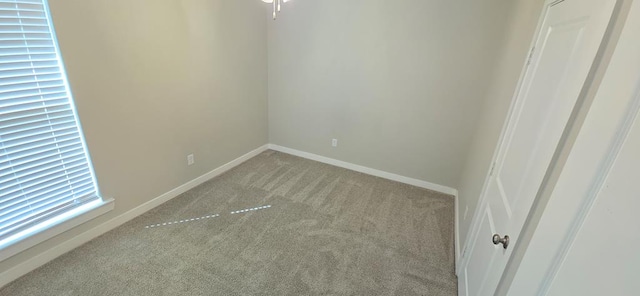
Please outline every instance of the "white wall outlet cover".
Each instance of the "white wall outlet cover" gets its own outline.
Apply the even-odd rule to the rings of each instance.
[[[333,147],[337,147],[338,143],[338,140],[336,139],[332,139],[332,145]]]

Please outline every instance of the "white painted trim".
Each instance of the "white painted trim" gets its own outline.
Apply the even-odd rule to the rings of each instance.
[[[108,221],[76,236],[41,253],[11,268],[0,274],[0,288],[37,268],[66,253],[103,234],[166,202],[191,189],[235,167],[249,159],[267,150],[269,145],[264,145],[256,149],[182,185],[159,196]]]
[[[458,193],[456,189],[441,185],[425,181],[399,175],[375,169],[362,166],[355,164],[326,157],[302,151],[273,144],[268,144],[269,149],[296,156],[324,163],[343,168],[363,173],[382,178],[399,182],[435,191],[451,195],[452,195],[456,198]]]
[[[574,249],[585,243],[578,240],[579,236],[593,235],[593,229],[583,229],[588,219],[594,219],[590,214],[599,201],[616,197],[606,194],[611,184],[610,175],[624,159],[625,147],[633,133],[640,118],[640,42],[636,35],[640,30],[640,2],[632,2],[626,20],[618,19],[617,23],[624,26],[617,40],[614,33],[609,41],[614,43],[615,47],[593,100],[581,125],[565,164],[539,218],[537,222],[525,226],[534,231],[522,259],[509,274],[510,278],[504,285],[500,295],[548,295],[553,288],[557,294],[563,284],[557,277],[570,255],[585,254]],[[626,247],[611,249],[619,253],[619,257],[605,256],[609,260],[630,262],[627,266],[633,265],[633,250],[635,243],[625,240]],[[625,269],[612,270],[599,267],[585,272],[584,280],[599,280],[598,274],[615,273],[624,273]],[[611,209],[607,209],[612,219],[609,224],[596,223],[603,229],[615,225],[626,225],[631,230],[635,224],[623,224]],[[618,190],[616,194],[633,196],[637,193]],[[628,174],[631,181],[636,176],[635,171]],[[624,5],[617,17],[624,17]],[[617,287],[617,291],[631,291],[622,287]],[[597,262],[587,262],[588,266],[596,266]],[[615,200],[619,203],[625,204],[623,200]],[[594,290],[593,295],[599,294]]]
[[[98,217],[114,209],[114,199],[104,200],[100,198],[87,204],[81,206],[47,221],[32,228],[28,229],[24,232],[17,235],[23,238],[16,241],[0,250],[0,262],[49,239],[73,228],[81,224]],[[6,240],[11,241],[11,237]]]
[[[555,0],[545,0],[545,3],[540,14],[536,28],[532,36],[532,41],[530,42],[529,49],[523,61],[523,65],[520,74],[516,87],[511,99],[509,108],[504,120],[498,141],[495,146],[491,161],[487,169],[481,191],[478,197],[478,201],[472,217],[470,226],[465,238],[465,243],[463,247],[466,253],[471,253],[473,248],[471,244],[473,240],[473,234],[477,232],[479,227],[483,208],[487,199],[487,192],[491,177],[491,169],[497,161],[501,149],[504,144],[507,131],[510,123],[515,115],[514,113],[518,102],[517,98],[521,91],[529,70],[531,54],[538,41],[538,37],[542,29],[543,24],[549,8]],[[461,266],[467,265],[468,257],[460,257]]]
[[[572,185],[581,184],[574,180],[582,177],[591,180],[587,194],[578,199],[582,204],[578,214],[570,221],[571,225],[568,232],[562,241],[557,243],[558,250],[550,265],[540,287],[537,295],[547,295],[551,287],[571,250],[578,235],[602,190],[606,183],[608,177],[626,143],[631,131],[639,117],[640,111],[640,80],[636,77],[628,79],[630,73],[619,70],[630,66],[629,61],[638,61],[637,48],[640,48],[640,44],[637,40],[637,30],[640,26],[640,4],[634,2],[623,32],[619,40],[615,51],[597,95],[596,100],[606,100],[608,106],[612,105],[611,98],[606,91],[615,87],[609,86],[615,84],[616,94],[624,98],[624,87],[629,84],[633,88],[632,97],[629,102],[623,101],[622,107],[615,109],[610,107],[606,112],[610,118],[606,118],[618,123],[614,130],[609,130],[603,120],[604,116],[596,117],[597,113],[593,117],[599,120],[600,125],[587,127],[580,131],[579,137],[584,134],[583,138],[597,140],[577,142],[572,151],[576,158],[591,161],[602,159],[599,163],[594,162],[593,167],[580,165],[579,170],[585,176],[579,176],[574,179],[567,178]],[[592,147],[605,144],[608,149],[601,154],[594,155],[598,150]],[[585,156],[578,149],[587,149],[592,152]],[[588,138],[589,133],[597,134],[597,137]],[[553,221],[562,221],[559,217],[552,217]],[[563,173],[572,167],[565,166]],[[602,141],[606,139],[611,139],[609,143]],[[576,159],[575,163],[583,163]],[[620,66],[623,62],[625,67]],[[576,146],[580,144],[584,146]]]

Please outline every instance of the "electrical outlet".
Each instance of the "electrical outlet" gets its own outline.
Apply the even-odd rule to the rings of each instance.
[[[463,220],[466,220],[467,219],[468,211],[469,209],[467,205],[465,208],[465,209],[463,217]]]
[[[189,166],[194,164],[195,160],[194,161],[194,156],[193,154],[189,154],[188,156],[187,154],[187,163]]]
[[[338,140],[336,139],[332,139],[332,145],[333,147],[337,147],[338,145]]]

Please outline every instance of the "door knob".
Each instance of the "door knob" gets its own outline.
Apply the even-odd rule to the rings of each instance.
[[[501,238],[499,234],[494,234],[492,238],[493,244],[495,245],[502,244],[504,249],[508,249],[507,248],[509,244],[509,236],[507,235],[504,236],[504,238]]]

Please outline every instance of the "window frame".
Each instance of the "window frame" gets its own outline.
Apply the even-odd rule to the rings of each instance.
[[[41,0],[44,12],[46,16],[49,32],[54,45],[56,57],[59,69],[73,115],[74,115],[82,146],[86,156],[87,163],[94,186],[97,199],[70,210],[34,225],[4,239],[0,240],[0,262],[36,245],[54,237],[73,228],[89,221],[114,209],[115,205],[113,199],[106,199],[102,197],[96,176],[90,152],[88,148],[85,136],[70,85],[68,79],[64,61],[60,48],[48,0]]]

